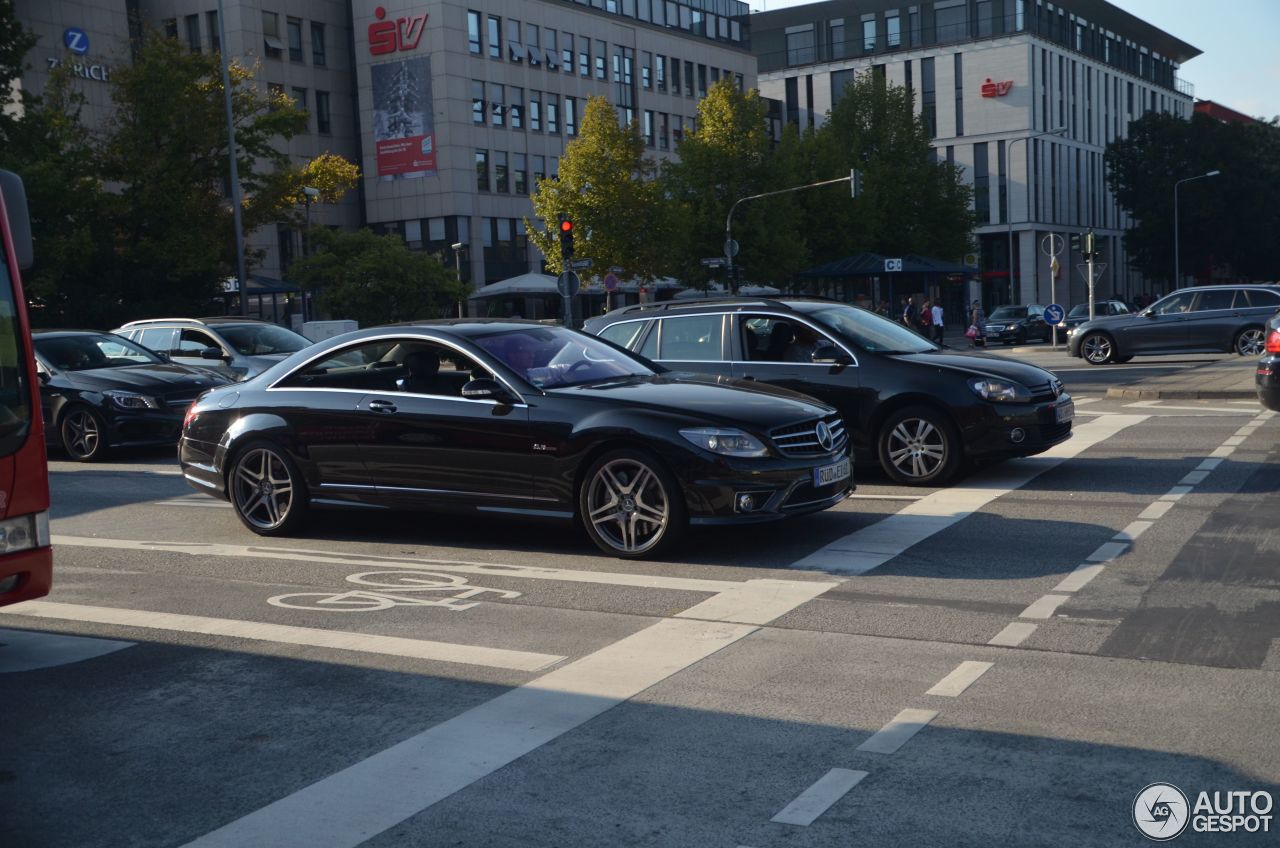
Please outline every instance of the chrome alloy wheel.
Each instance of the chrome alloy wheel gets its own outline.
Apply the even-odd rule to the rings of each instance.
[[[658,545],[672,521],[672,508],[667,491],[655,471],[642,461],[630,458],[619,458],[600,466],[587,484],[586,518],[602,541],[619,553],[640,554]]]
[[[70,412],[63,421],[62,432],[64,446],[71,456],[78,460],[90,459],[98,454],[101,444],[102,435],[98,419],[92,411],[82,408]]]
[[[1082,341],[1081,351],[1083,358],[1091,364],[1107,364],[1113,357],[1113,343],[1107,336],[1100,334],[1091,334]]]
[[[1235,349],[1240,356],[1261,356],[1265,351],[1265,330],[1255,327],[1246,329],[1239,334],[1236,340]]]
[[[887,447],[888,458],[901,475],[908,478],[922,479],[934,474],[947,460],[947,446],[945,436],[931,421],[921,418],[906,418],[899,422],[889,433]]]
[[[283,458],[274,451],[266,448],[252,448],[238,458],[232,476],[232,484],[235,508],[242,518],[253,527],[266,531],[276,530],[288,520],[293,503],[295,485],[292,475]]]

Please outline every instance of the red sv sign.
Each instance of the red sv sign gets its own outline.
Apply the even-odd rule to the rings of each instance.
[[[981,95],[984,97],[994,97],[1007,95],[1014,85],[1013,81],[994,82],[988,77],[985,82],[981,87]]]
[[[386,20],[386,10],[380,6],[375,9],[376,22],[369,25],[368,30],[369,51],[373,56],[416,49],[424,32],[428,17],[426,13],[399,18],[394,21]]]

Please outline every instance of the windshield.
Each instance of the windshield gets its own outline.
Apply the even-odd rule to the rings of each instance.
[[[1020,320],[1027,317],[1027,308],[1020,306],[1003,306],[994,310],[989,317],[990,320],[997,321],[1003,321]]]
[[[97,334],[85,334],[38,337],[33,341],[38,355],[56,370],[72,371],[131,366],[142,364],[163,364],[164,360],[148,350],[122,337],[107,333]]]
[[[290,330],[271,324],[246,324],[244,325],[217,325],[216,329],[223,339],[241,355],[251,356],[256,355],[289,354],[303,349],[313,344],[310,340]]]
[[[806,313],[824,324],[848,341],[869,352],[888,353],[916,353],[937,350],[938,346],[904,326],[862,308],[841,304],[797,303],[795,308]]]
[[[0,445],[6,455],[17,448],[25,437],[32,415],[26,368],[28,354],[22,340],[22,327],[18,320],[13,290],[4,257],[0,251]]]
[[[625,377],[655,375],[654,371],[633,357],[591,336],[557,327],[530,327],[525,329],[495,333],[474,338],[475,343],[535,387],[542,389],[557,388]]]
[[[1079,304],[1073,307],[1067,316],[1071,318],[1086,317],[1088,314],[1089,307],[1086,302],[1085,304]]]

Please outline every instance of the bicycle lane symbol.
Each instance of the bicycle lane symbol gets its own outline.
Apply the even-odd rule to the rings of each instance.
[[[345,579],[350,583],[371,588],[327,593],[323,592],[293,593],[268,598],[268,603],[283,608],[329,612],[376,612],[399,606],[441,607],[454,611],[462,611],[478,605],[480,601],[467,601],[487,594],[502,599],[513,599],[521,596],[522,592],[473,586],[462,576],[419,571],[384,571],[352,574]],[[448,596],[436,598],[424,597],[415,593],[440,593]]]

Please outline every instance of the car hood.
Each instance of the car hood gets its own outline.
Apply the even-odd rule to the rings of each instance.
[[[226,379],[211,372],[202,371],[175,364],[147,364],[69,372],[61,374],[65,380],[78,389],[92,391],[103,391],[109,389],[122,389],[163,396],[177,392],[189,390],[195,393],[227,383]]]
[[[942,368],[976,376],[1001,378],[1015,381],[1029,388],[1042,386],[1056,379],[1052,373],[1040,367],[1012,358],[989,353],[940,350],[920,353],[892,355],[892,359],[924,366]]]
[[[698,420],[744,426],[766,431],[778,427],[836,413],[834,409],[802,394],[759,382],[681,372],[602,382],[550,390],[547,394],[569,397],[597,399],[612,404],[623,404],[658,409]]]

